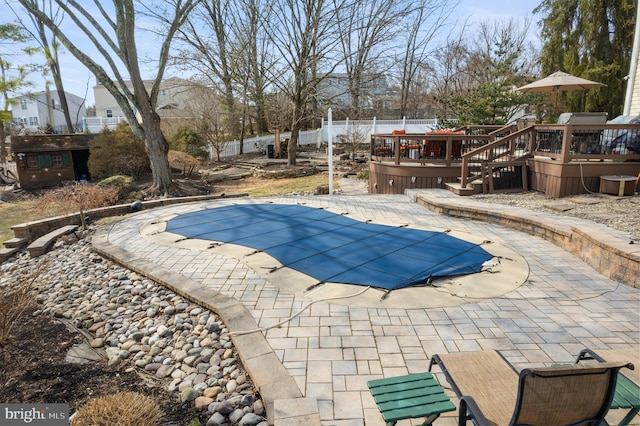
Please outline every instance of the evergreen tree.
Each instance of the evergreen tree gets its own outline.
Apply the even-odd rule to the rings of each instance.
[[[207,148],[207,143],[201,135],[195,132],[186,126],[182,126],[177,129],[175,133],[171,135],[168,141],[171,149],[179,151],[185,152],[196,158],[203,160],[208,159],[209,155]]]
[[[511,122],[519,107],[531,101],[531,96],[514,91],[515,88],[524,84],[526,79],[531,73],[536,53],[528,40],[529,21],[519,22],[511,19],[510,21],[482,22],[475,37],[466,41],[466,45],[459,44],[457,65],[461,71],[456,89],[441,95],[436,95],[436,99],[457,119],[459,124],[501,125]]]
[[[560,101],[566,111],[607,111],[610,118],[621,114],[624,102],[626,76],[629,70],[636,14],[636,7],[633,0],[543,0],[534,12],[547,16],[541,20],[541,37],[543,44],[541,58],[542,76],[546,76],[556,71],[563,71],[581,77],[606,84],[607,87],[586,91],[564,92],[560,93]]]

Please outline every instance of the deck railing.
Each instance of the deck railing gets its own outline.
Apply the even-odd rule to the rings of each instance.
[[[506,134],[501,133],[499,138],[470,152],[466,153],[462,156],[461,173],[461,178],[460,183],[462,187],[466,187],[468,182],[478,179],[485,180],[490,164],[495,163],[503,163],[512,166],[514,161],[521,160],[526,158],[532,155],[532,142],[534,139],[532,135],[533,130],[531,126],[527,128]]]
[[[488,135],[468,135],[460,133],[444,133],[440,134],[418,134],[396,135],[371,135],[371,155],[372,161],[391,161],[398,165],[402,163],[433,164],[450,166],[454,162],[461,162],[462,155],[490,142],[493,138]]]
[[[436,164],[452,164],[474,156],[485,156],[487,161],[502,156],[505,150],[514,156],[530,154],[559,160],[564,163],[571,161],[586,160],[640,160],[640,124],[570,125],[536,125],[515,131],[515,126],[502,127],[489,133],[478,131],[477,126],[461,128],[449,133],[428,132],[424,134],[375,134],[371,136],[371,155],[372,161],[400,163],[416,163],[421,165]],[[483,154],[492,150],[493,154]]]

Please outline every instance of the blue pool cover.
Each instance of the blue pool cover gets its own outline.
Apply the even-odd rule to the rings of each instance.
[[[420,230],[397,226],[387,226],[363,222],[321,209],[299,205],[277,204],[248,204],[207,209],[180,215],[168,221],[166,230],[185,237],[232,243],[249,247],[266,253],[278,260],[284,266],[302,272],[324,282],[364,285],[390,290],[415,285],[423,285],[442,277],[475,273],[480,271],[484,262],[494,257],[477,245],[451,236],[446,233]]]

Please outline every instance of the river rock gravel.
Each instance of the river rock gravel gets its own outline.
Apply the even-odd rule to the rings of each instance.
[[[126,367],[143,371],[154,378],[154,385],[163,386],[176,394],[176,402],[192,401],[197,407],[208,410],[211,414],[207,425],[267,425],[265,408],[248,375],[241,365],[226,327],[216,315],[167,289],[94,253],[91,244],[92,230],[78,232],[80,239],[72,235],[59,240],[51,251],[35,259],[24,253],[3,263],[0,285],[18,285],[34,276],[38,303],[41,308],[34,314],[64,318],[88,336],[90,346],[102,351],[111,366],[126,363]]]

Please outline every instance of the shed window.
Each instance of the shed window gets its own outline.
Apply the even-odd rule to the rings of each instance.
[[[63,166],[63,159],[61,154],[52,154],[51,157],[52,162],[53,166]]]
[[[27,156],[27,168],[32,169],[37,169],[39,166],[38,156]]]

